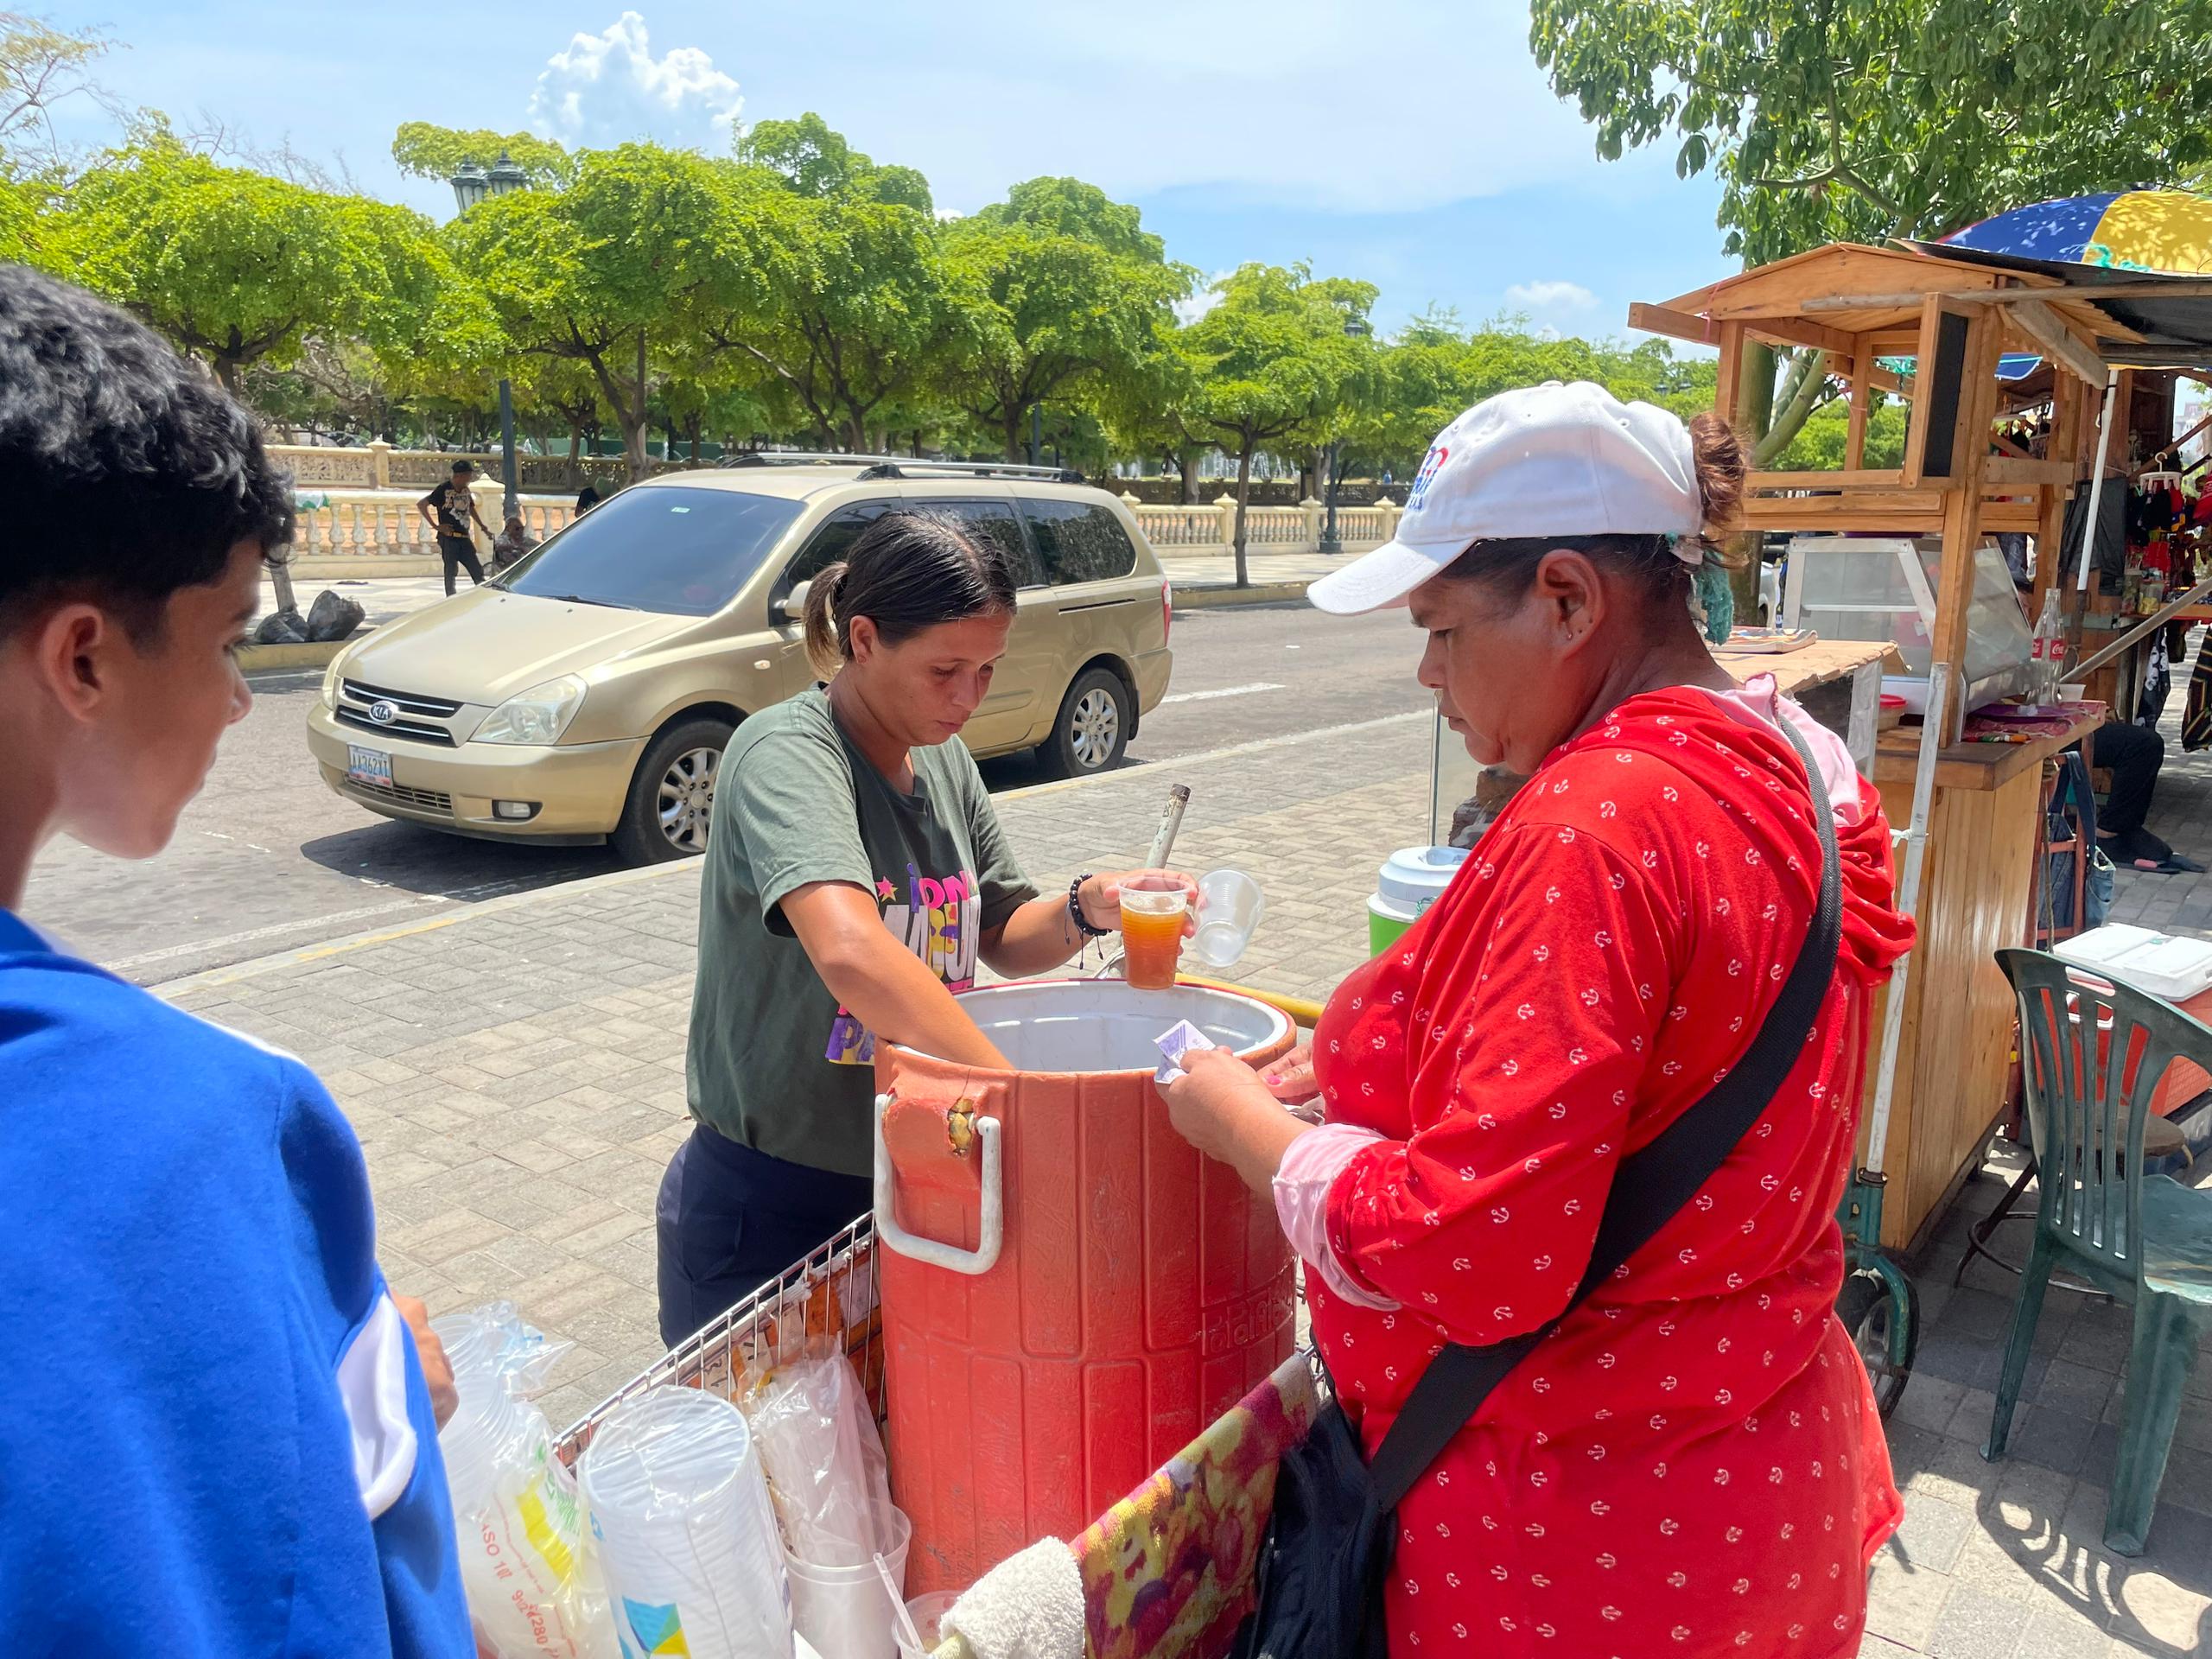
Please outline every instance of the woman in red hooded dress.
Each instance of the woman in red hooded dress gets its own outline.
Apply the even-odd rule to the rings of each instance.
[[[1614,1173],[1739,1061],[1808,934],[1822,856],[1804,766],[1779,728],[1792,721],[1821,767],[1842,858],[1843,945],[1809,1043],[1764,1115],[1688,1205],[1503,1381],[1400,1504],[1386,1614],[1393,1656],[1852,1656],[1864,1623],[1867,1564],[1902,1514],[1863,1363],[1832,1311],[1844,1267],[1837,1211],[1853,1158],[1872,996],[1911,934],[1893,908],[1887,823],[1840,742],[1759,678],[1742,690],[1708,655],[1685,601],[1694,562],[1741,491],[1742,454],[1726,428],[1556,384],[1489,400],[1439,435],[1396,542],[1316,588],[1322,608],[1365,611],[1404,597],[1429,639],[1421,673],[1478,760],[1531,774],[1440,901],[1397,944],[1338,988],[1311,1045],[1262,1080],[1224,1055],[1196,1055],[1168,1097],[1182,1132],[1273,1196],[1306,1273],[1314,1333],[1370,1456],[1430,1358],[1447,1342],[1485,1345],[1541,1327],[1566,1309],[1587,1264]],[[1310,1128],[1281,1109],[1319,1090],[1327,1122]]]

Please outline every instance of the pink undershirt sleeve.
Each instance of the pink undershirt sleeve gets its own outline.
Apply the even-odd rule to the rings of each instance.
[[[1318,1272],[1332,1294],[1351,1305],[1382,1312],[1395,1311],[1400,1304],[1361,1287],[1337,1261],[1326,1239],[1325,1223],[1330,1188],[1341,1173],[1364,1147],[1383,1138],[1374,1130],[1350,1124],[1326,1124],[1296,1138],[1287,1150],[1272,1185],[1279,1223],[1293,1248],[1311,1270]]]

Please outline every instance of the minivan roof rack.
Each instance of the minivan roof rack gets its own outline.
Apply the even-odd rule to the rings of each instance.
[[[1084,474],[1076,469],[994,461],[975,461],[830,452],[747,452],[725,459],[724,467],[764,467],[775,465],[859,466],[862,480],[923,478],[933,474],[1006,477],[1074,484],[1086,483]]]

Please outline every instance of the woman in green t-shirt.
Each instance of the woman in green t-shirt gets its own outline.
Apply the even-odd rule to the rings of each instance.
[[[869,1208],[874,1043],[880,1039],[986,1068],[1008,1064],[955,1001],[982,962],[1010,978],[1058,968],[1117,923],[1119,885],[1136,872],[1085,875],[1066,891],[1040,898],[1012,855],[960,731],[983,700],[1016,617],[1016,556],[987,535],[923,512],[881,517],[810,586],[804,613],[806,647],[828,683],[748,719],[731,738],[720,772],[702,882],[697,976],[686,1067],[693,1134],[669,1166],[657,1205],[661,1335],[673,1346]]]

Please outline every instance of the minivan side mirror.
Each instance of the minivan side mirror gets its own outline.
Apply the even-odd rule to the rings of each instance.
[[[811,585],[810,582],[802,581],[793,586],[785,596],[770,606],[772,620],[779,624],[796,626],[802,624],[807,599]]]

